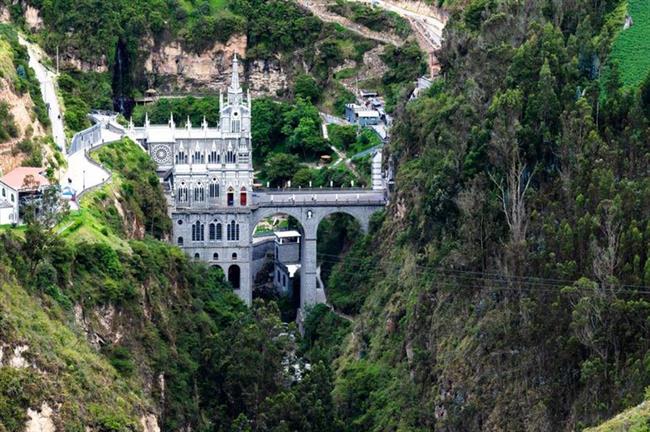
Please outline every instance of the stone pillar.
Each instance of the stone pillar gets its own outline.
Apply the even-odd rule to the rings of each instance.
[[[369,216],[364,215],[364,216],[357,218],[356,218],[359,223],[361,229],[363,233],[364,234],[368,234],[369,230]]]
[[[244,301],[249,308],[252,304],[253,287],[254,281],[252,273],[252,267],[250,259],[246,259],[236,263],[240,268],[240,289],[235,291],[241,299],[243,301]]]
[[[306,232],[305,237],[301,239],[302,243],[300,276],[301,280],[300,295],[300,307],[304,310],[306,306],[314,305],[318,302],[318,298],[316,277],[317,261],[317,239],[315,234],[308,236]]]

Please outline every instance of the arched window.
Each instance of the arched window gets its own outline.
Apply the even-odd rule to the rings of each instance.
[[[239,133],[241,129],[240,126],[240,121],[239,119],[235,119],[233,120],[232,121],[232,132],[237,133]]]
[[[213,256],[213,260],[216,261],[219,259],[219,255],[218,253],[214,253]]]
[[[204,155],[199,149],[195,150],[192,156],[192,163],[205,163]]]
[[[208,155],[208,163],[210,164],[214,164],[218,163],[218,154],[216,150],[214,148]]]
[[[179,236],[177,239],[177,244],[180,246],[182,246],[184,242],[182,236]]]
[[[192,241],[204,241],[204,225],[200,221],[196,221],[192,226]]]
[[[236,163],[236,154],[234,151],[230,150],[226,152],[226,163]]]
[[[209,186],[209,198],[215,198],[219,197],[219,184],[214,182],[211,182]]]
[[[242,187],[240,193],[240,205],[242,206],[246,206],[247,204],[247,195],[246,188],[244,187]]]
[[[188,156],[183,149],[180,149],[177,153],[175,157],[175,163],[178,164],[187,164],[188,162]]]
[[[216,240],[220,241],[221,239],[222,241],[223,235],[222,225],[221,223],[217,223],[216,228]]]
[[[238,265],[231,265],[228,270],[228,280],[235,290],[240,288],[240,269]]]
[[[194,258],[194,259],[199,260],[200,258],[200,257],[199,253],[195,253]]]
[[[231,186],[228,190],[227,197],[227,205],[229,206],[233,206],[234,204],[234,190]]]
[[[232,253],[232,258],[233,260],[237,260],[237,253]]]
[[[240,232],[239,228],[239,224],[238,224],[233,220],[228,224],[227,225],[227,240],[230,241],[238,241]]]
[[[183,183],[177,190],[177,201],[181,203],[189,201],[188,200],[188,188]]]
[[[212,241],[216,240],[216,225],[214,222],[209,224],[209,240]]]
[[[194,188],[194,201],[198,202],[202,202],[205,201],[205,191],[201,183],[197,183],[199,184]]]

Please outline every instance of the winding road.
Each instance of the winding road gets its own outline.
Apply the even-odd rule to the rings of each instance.
[[[42,61],[46,55],[41,48],[36,45],[29,42],[19,35],[19,43],[27,48],[29,56],[29,65],[34,71],[39,82],[43,99],[48,109],[48,114],[51,124],[53,138],[55,143],[64,155],[66,154],[66,142],[63,121],[63,117],[57,96],[55,86],[57,75],[45,66]]]
[[[66,139],[63,121],[63,114],[57,97],[56,86],[57,75],[42,63],[46,56],[40,47],[28,41],[23,37],[19,36],[19,43],[26,47],[29,55],[29,65],[34,71],[39,82],[43,100],[48,108],[48,114],[51,124],[53,140],[67,160],[67,169],[60,179],[62,190],[68,193],[77,195],[104,182],[110,177],[110,173],[87,157],[85,148],[68,155],[66,149]],[[92,147],[120,139],[121,135],[102,128],[97,142],[90,143]],[[72,209],[78,208],[77,203],[71,202]],[[83,130],[78,134],[84,134]]]

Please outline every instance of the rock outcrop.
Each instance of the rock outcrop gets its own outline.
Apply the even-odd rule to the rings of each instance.
[[[245,59],[247,40],[245,35],[237,35],[230,38],[225,44],[216,41],[212,47],[201,53],[196,53],[185,50],[180,42],[176,40],[164,43],[154,44],[153,40],[149,40],[145,45],[149,47],[149,53],[143,65],[144,73],[148,87],[156,89],[160,93],[214,93],[227,88],[231,74],[232,55],[237,54],[240,58]],[[267,59],[249,61],[245,71],[240,70],[254,97],[266,95],[276,96],[286,90],[288,86],[288,77],[279,59]]]
[[[0,144],[0,171],[7,172],[20,165],[21,161],[25,158],[24,154],[15,151],[16,145],[25,138],[38,137],[42,136],[46,133],[43,127],[37,120],[33,110],[34,104],[29,94],[27,93],[20,95],[15,92],[11,80],[4,78],[0,78],[0,101],[4,101],[9,105],[11,114],[18,129],[18,136]]]
[[[53,409],[44,401],[40,407],[40,411],[32,410],[31,408],[27,410],[27,415],[29,419],[25,427],[25,432],[55,432],[56,430],[53,420]]]
[[[253,97],[266,96],[277,96],[282,94],[288,87],[288,77],[279,60],[280,59],[267,59],[265,60],[254,60],[249,63],[246,73],[246,79]]]
[[[149,87],[153,87],[162,93],[199,91],[204,92],[215,92],[226,87],[231,73],[231,59],[235,53],[241,58],[245,57],[246,45],[246,35],[237,35],[230,38],[225,44],[217,42],[210,48],[201,53],[196,53],[186,50],[178,40],[174,40],[157,44],[151,39],[144,43],[145,51],[149,53],[144,62],[144,74]]]
[[[27,27],[33,30],[37,30],[41,29],[43,25],[43,21],[40,15],[39,10],[30,5],[25,8],[24,14]]]
[[[158,424],[157,418],[152,414],[143,415],[140,420],[141,425],[144,432],[160,432],[161,430]]]

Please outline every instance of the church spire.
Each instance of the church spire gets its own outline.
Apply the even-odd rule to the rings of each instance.
[[[242,101],[242,89],[240,85],[239,76],[238,59],[236,54],[234,54],[232,66],[232,70],[231,83],[228,89],[228,103],[231,105],[239,105]]]
[[[232,65],[232,72],[230,89],[233,91],[237,92],[241,91],[239,80],[238,60],[237,55],[235,52]]]

